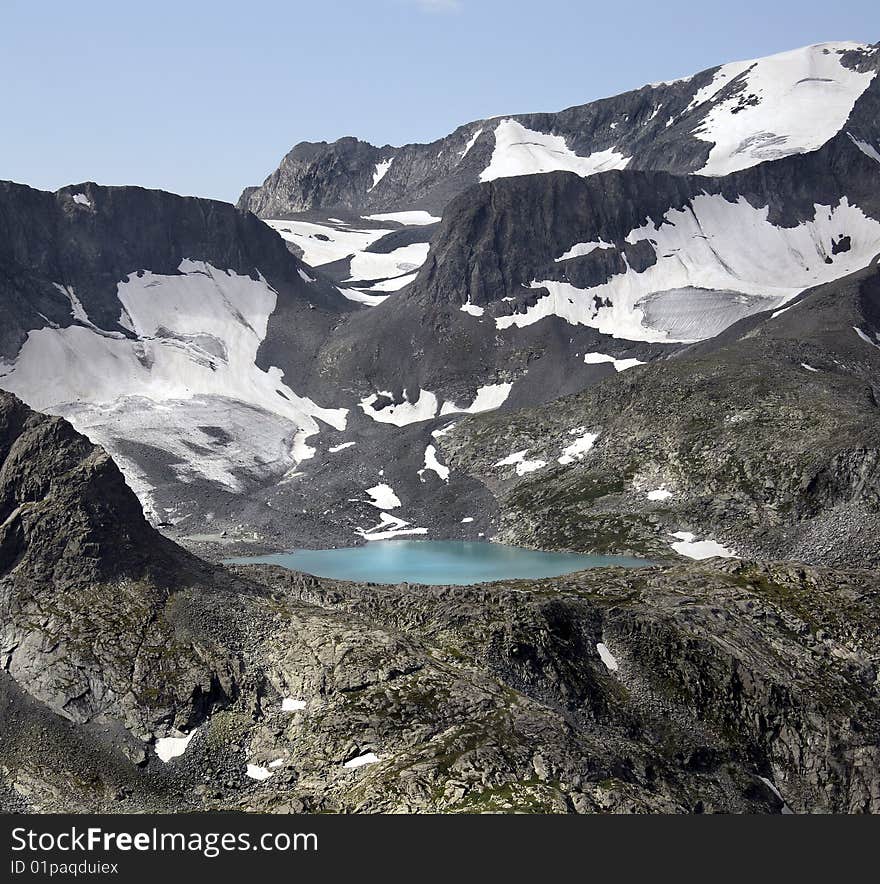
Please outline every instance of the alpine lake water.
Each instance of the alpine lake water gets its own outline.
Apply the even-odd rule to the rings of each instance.
[[[385,584],[466,585],[509,579],[536,579],[560,576],[591,568],[615,566],[626,567],[643,567],[652,564],[647,560],[631,557],[538,551],[488,542],[396,540],[371,541],[364,546],[317,550],[296,550],[289,552],[228,559],[226,564],[271,564],[320,577],[351,581]]]

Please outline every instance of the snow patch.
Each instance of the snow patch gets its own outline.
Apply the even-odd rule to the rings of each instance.
[[[733,558],[737,557],[735,553],[713,540],[706,540],[700,541],[696,540],[696,535],[690,532],[676,532],[671,535],[679,540],[671,545],[672,549],[683,556],[698,560],[714,557]]]
[[[477,390],[473,402],[468,407],[461,407],[450,401],[444,402],[440,410],[440,416],[458,413],[476,414],[497,409],[506,401],[512,388],[512,383],[499,383],[481,386]]]
[[[429,445],[426,449],[424,459],[424,467],[417,472],[421,480],[426,471],[434,471],[441,480],[448,483],[450,473],[450,469],[446,466],[440,463],[437,457],[437,448],[433,445]]]
[[[298,268],[298,274],[303,281],[307,283],[314,283],[315,279],[309,276],[302,268]]]
[[[876,340],[872,340],[861,328],[854,326],[852,327],[856,333],[863,341],[872,346],[876,348],[880,349],[880,344]]]
[[[380,758],[373,752],[369,752],[345,762],[343,766],[349,769],[353,769],[379,762]]]
[[[461,311],[477,317],[481,317],[485,311],[483,307],[473,304],[469,301],[460,307]]]
[[[820,370],[806,363],[801,363],[801,367],[808,371],[816,373],[818,373]]]
[[[389,485],[381,483],[365,491],[370,495],[372,499],[369,503],[378,508],[383,510],[399,508],[402,505],[400,500]]]
[[[246,763],[246,776],[257,781],[264,781],[270,778],[274,773],[266,767],[249,763]]]
[[[564,448],[562,454],[558,459],[558,464],[567,465],[580,460],[591,450],[595,442],[599,438],[599,433],[586,432],[569,445]]]
[[[851,134],[848,131],[847,134],[850,139],[864,154],[878,163],[880,163],[880,153],[872,144],[857,139]]]
[[[673,496],[672,492],[664,488],[660,488],[649,491],[647,495],[648,500],[653,501],[661,501],[669,499]]]
[[[305,709],[307,704],[306,701],[293,698],[286,697],[282,699],[281,708],[283,712],[293,712]]]
[[[597,241],[575,244],[567,251],[560,256],[553,260],[558,263],[578,257],[586,256],[599,249],[610,249],[615,247],[613,244],[604,242],[601,238]]]
[[[609,671],[616,671],[619,669],[619,665],[616,659],[612,654],[604,643],[601,642],[596,644],[596,649],[602,662]]]
[[[530,130],[513,119],[503,119],[495,129],[495,145],[490,163],[480,175],[480,181],[485,182],[512,176],[546,173],[556,171],[570,171],[584,177],[608,170],[625,168],[631,159],[613,149],[595,152],[585,157],[575,154],[567,145],[563,137]]]
[[[426,390],[420,390],[418,399],[415,403],[407,400],[401,403],[388,405],[378,409],[374,407],[377,401],[382,397],[392,398],[392,393],[388,391],[381,391],[365,398],[360,401],[360,406],[366,415],[377,422],[391,424],[400,427],[431,419],[436,415],[438,407],[438,401],[435,394]]]
[[[355,533],[368,541],[390,540],[400,536],[419,535],[424,535],[428,533],[428,528],[415,528],[409,527],[411,523],[399,518],[395,517],[388,513],[382,512],[380,516],[380,522],[371,528],[365,530],[360,528],[355,529]]]
[[[179,737],[167,737],[156,740],[154,749],[157,755],[163,763],[167,763],[173,758],[183,755],[190,742],[199,729],[195,729],[187,735]]]
[[[530,449],[525,449],[514,453],[495,463],[494,467],[510,466],[515,464],[515,471],[518,476],[522,476],[540,469],[547,466],[547,462],[542,460],[527,460],[526,455]]]
[[[348,442],[337,445],[328,448],[329,453],[336,453],[351,447],[355,446],[356,442]]]
[[[86,195],[81,193],[77,193],[72,196],[73,201],[77,204],[88,207],[91,207],[92,204]]]
[[[152,508],[149,485],[137,466],[124,453],[130,440],[167,452],[180,481],[206,480],[238,493],[249,475],[257,479],[283,475],[313,451],[304,441],[320,431],[318,419],[341,431],[347,426],[347,409],[322,408],[308,398],[298,396],[284,381],[283,371],[273,366],[264,371],[255,364],[278,295],[263,278],[256,280],[185,258],[179,265],[179,274],[167,276],[146,271],[132,274],[116,286],[122,315],[136,340],[95,328],[73,291],[59,287],[70,298],[72,315],[83,324],[30,331],[11,373],[2,378],[2,385],[35,409],[63,416],[90,439],[109,450],[146,508]],[[230,440],[221,447],[203,428],[222,426]]]
[[[475,131],[459,155],[460,159],[464,159],[473,147],[479,137],[483,131],[482,127]]]
[[[393,156],[385,160],[379,162],[376,166],[374,171],[372,184],[368,191],[369,192],[373,190],[388,172],[393,162],[394,158]]]
[[[497,329],[528,326],[546,317],[559,316],[573,325],[587,325],[615,338],[640,341],[691,342],[713,335],[743,316],[780,307],[805,289],[846,275],[866,265],[880,249],[880,224],[844,198],[835,207],[815,205],[814,217],[794,227],[777,227],[769,222],[769,207],[753,208],[743,196],[731,203],[722,196],[703,193],[692,199],[690,206],[670,210],[660,219],[651,219],[625,237],[629,244],[650,240],[657,256],[656,262],[641,273],[628,266],[605,283],[585,289],[560,281],[533,281],[530,287],[549,291],[524,312],[495,318]],[[832,256],[831,243],[849,235],[850,251]]]
[[[592,364],[613,363],[615,370],[620,372],[636,366],[645,364],[644,362],[635,358],[617,358],[609,355],[596,352],[584,354],[584,362],[587,364]]]

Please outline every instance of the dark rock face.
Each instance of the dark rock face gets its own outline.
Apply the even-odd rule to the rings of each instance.
[[[0,357],[14,358],[29,331],[52,323],[63,328],[73,323],[69,300],[53,283],[73,288],[93,323],[108,332],[128,333],[119,323],[120,309],[116,295],[118,283],[128,275],[143,270],[174,275],[183,259],[205,261],[220,269],[255,277],[260,272],[278,292],[281,304],[298,305],[297,313],[304,315],[310,305],[323,315],[344,312],[353,308],[332,286],[321,281],[307,285],[297,272],[302,266],[275,234],[246,212],[239,212],[227,204],[131,187],[115,188],[86,184],[68,187],[52,194],[8,182],[0,182],[0,263],[5,269],[0,284]],[[314,318],[308,317],[309,331],[317,333]]]

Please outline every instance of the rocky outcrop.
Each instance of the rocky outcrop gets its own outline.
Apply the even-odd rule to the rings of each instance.
[[[104,718],[124,723],[140,739],[150,739],[154,729],[197,723],[213,706],[227,702],[236,692],[238,663],[225,651],[188,635],[174,624],[175,594],[189,586],[213,584],[212,569],[172,544],[147,524],[137,499],[110,458],[62,420],[33,413],[12,396],[0,394],[0,664],[25,691],[63,717],[80,724]]]

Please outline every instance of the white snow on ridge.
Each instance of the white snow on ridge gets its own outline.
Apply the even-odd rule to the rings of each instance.
[[[625,168],[631,159],[613,149],[598,151],[585,157],[575,154],[567,145],[563,137],[529,130],[513,119],[502,119],[495,128],[495,147],[489,164],[480,175],[480,181],[485,182],[507,177],[561,171],[570,171],[584,177],[608,170]]]
[[[81,193],[77,193],[72,196],[73,201],[77,204],[82,206],[91,207],[91,203],[87,196]]]
[[[696,94],[692,108],[717,96],[718,92],[736,77],[742,77],[744,84],[735,94],[714,105],[693,135],[714,144],[701,174],[724,175],[763,161],[817,149],[842,129],[855,103],[876,75],[875,71],[860,72],[843,66],[839,59],[842,51],[871,48],[855,43],[830,43],[812,46],[755,60],[723,65],[709,85]]]
[[[278,296],[266,282],[219,270],[205,263],[183,260],[178,275],[165,276],[144,271],[117,284],[122,317],[139,339],[132,340],[83,325],[30,331],[11,372],[1,380],[3,388],[15,393],[33,408],[66,417],[81,432],[110,451],[147,508],[151,507],[147,482],[116,444],[132,440],[168,452],[180,481],[206,480],[240,491],[243,474],[280,475],[313,452],[304,440],[320,431],[318,419],[342,431],[347,423],[347,410],[323,408],[287,387],[279,368],[259,369],[255,361]],[[222,425],[230,440],[221,446],[202,428]],[[186,443],[197,443],[198,454]],[[72,312],[81,311],[72,300]]]
[[[696,535],[691,532],[676,532],[671,535],[679,540],[670,546],[682,556],[698,560],[714,557],[729,558],[737,558],[736,553],[713,540],[696,541]]]
[[[421,210],[413,210],[411,211],[404,211],[374,214],[363,217],[368,220],[377,221],[390,221],[397,222],[406,226],[425,226],[440,221],[441,218],[430,214],[429,212]]]
[[[844,276],[866,265],[880,249],[880,222],[868,217],[845,197],[834,207],[816,205],[814,217],[794,227],[778,227],[769,222],[769,207],[754,208],[742,196],[735,202],[704,193],[694,198],[688,207],[668,211],[661,219],[652,219],[626,236],[631,245],[647,239],[655,246],[657,262],[639,274],[631,267],[602,284],[584,290],[562,281],[535,281],[530,285],[550,291],[524,312],[496,318],[496,328],[523,327],[548,316],[560,316],[573,325],[588,325],[619,339],[688,343],[719,332],[712,310],[727,305],[729,323],[748,314],[779,307],[806,288]],[[831,243],[846,235],[851,236],[851,250],[832,256]],[[693,300],[702,293],[718,299],[701,314]]]
[[[880,153],[872,144],[857,139],[851,134],[848,131],[847,134],[850,139],[859,149],[864,154],[875,161],[880,165]]]
[[[368,191],[372,191],[385,176],[393,163],[394,158],[393,156],[388,159],[380,162],[376,165],[374,172],[372,184]]]

